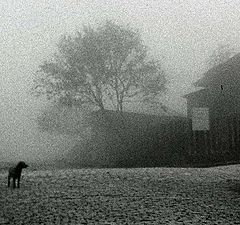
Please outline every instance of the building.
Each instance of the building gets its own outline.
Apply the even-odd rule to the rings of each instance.
[[[194,92],[188,94],[184,96],[187,100],[187,109],[188,117],[192,118],[192,107],[208,107],[209,111],[210,119],[219,118],[233,115],[240,114],[240,54],[237,54],[224,63],[212,68],[205,73],[204,73],[202,78],[197,81],[194,85],[201,89]]]
[[[194,85],[201,89],[183,96],[187,99],[187,110],[188,118],[192,118],[193,108],[205,107],[209,109],[209,114],[210,128],[207,132],[199,131],[194,131],[193,140],[192,139],[193,146],[192,151],[193,155],[196,155],[196,161],[208,161],[211,165],[221,163],[223,164],[239,162],[240,156],[240,77],[240,54],[237,54],[229,59],[228,61],[216,66],[204,73],[202,78],[197,81]]]
[[[72,152],[76,161],[79,166],[115,167],[149,167],[165,165],[175,165],[180,164],[179,160],[183,153],[185,148],[185,133],[188,119],[184,117],[176,116],[165,116],[151,115],[129,112],[123,112],[107,110],[103,111],[92,112],[89,123],[92,131],[91,139],[87,140],[85,144],[81,143],[75,146]]]

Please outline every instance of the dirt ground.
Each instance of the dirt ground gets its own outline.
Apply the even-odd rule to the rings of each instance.
[[[105,224],[198,224],[220,224],[224,225],[231,224],[240,224],[240,165],[200,169],[194,168],[148,168],[126,169],[91,169],[32,171],[29,168],[23,171],[23,177],[20,189],[7,188],[6,172],[0,172],[0,224]]]

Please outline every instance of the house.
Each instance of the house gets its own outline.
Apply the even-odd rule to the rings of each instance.
[[[188,94],[184,96],[187,100],[187,113],[189,118],[193,117],[192,116],[192,107],[208,107],[209,111],[210,119],[219,118],[240,114],[240,54],[237,54],[224,63],[214,67],[203,74],[203,77],[193,84],[200,89],[194,92]]]
[[[179,164],[179,158],[185,150],[186,137],[184,135],[187,128],[187,118],[178,116],[165,116],[151,115],[129,112],[123,112],[108,110],[103,111],[99,110],[92,113],[89,118],[89,122],[92,131],[91,138],[86,141],[84,145],[81,143],[75,146],[72,152],[77,164],[82,166],[113,167],[139,167],[168,165]]]
[[[204,73],[202,78],[197,81],[194,85],[201,89],[183,96],[187,99],[187,110],[188,118],[192,118],[193,107],[205,107],[209,109],[210,130],[206,132],[198,131],[194,131],[193,148],[193,153],[197,155],[197,160],[199,160],[199,154],[213,164],[216,163],[223,163],[223,164],[235,161],[240,159],[240,151],[239,153],[240,145],[240,54],[237,54],[225,62],[216,66]]]

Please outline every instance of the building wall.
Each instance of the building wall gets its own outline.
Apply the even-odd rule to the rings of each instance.
[[[182,117],[165,117],[145,115],[144,114],[126,113],[119,114],[119,112],[106,112],[105,118],[100,114],[95,115],[97,116],[92,124],[94,133],[90,144],[91,152],[98,152],[99,160],[102,155],[106,156],[105,160],[100,163],[104,166],[132,166],[157,166],[170,164],[174,164],[176,160],[184,151],[184,144],[186,139],[184,135],[187,119]]]
[[[240,114],[240,54],[237,54],[226,62],[215,67],[207,71],[202,78],[195,83],[196,86],[206,88],[204,92],[203,90],[186,95],[188,106],[187,104],[188,117],[191,118],[192,114],[191,112],[193,107],[209,107],[210,111],[210,117],[213,118],[223,117],[235,114]]]
[[[206,90],[205,92],[199,93],[196,95],[193,94],[187,98],[187,114],[188,118],[192,118],[192,108],[197,107],[206,107],[210,108],[211,106],[212,101],[209,95]]]
[[[187,98],[187,112],[188,118],[192,118],[192,108],[195,107],[208,107],[209,109],[210,119],[219,118],[228,116],[233,115],[240,115],[240,94],[239,96],[236,92],[218,91],[211,91],[211,92],[206,90],[206,92],[200,95],[199,94],[196,96],[192,95],[192,96]]]

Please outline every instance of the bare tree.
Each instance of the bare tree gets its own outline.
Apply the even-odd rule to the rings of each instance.
[[[50,61],[46,61],[41,64],[38,73],[37,79],[35,80],[34,93],[41,96],[43,95],[52,100],[71,106],[80,106],[89,105],[96,106],[103,110],[111,103],[115,110],[122,111],[124,102],[136,100],[142,101],[145,100],[150,101],[165,91],[166,85],[165,73],[158,61],[148,59],[146,46],[142,42],[139,32],[127,27],[121,26],[109,21],[96,29],[85,26],[82,32],[78,32],[73,36],[65,35],[58,44],[58,51]]]

